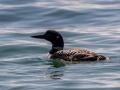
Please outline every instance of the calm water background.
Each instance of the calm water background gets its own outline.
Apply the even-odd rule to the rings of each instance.
[[[0,0],[0,90],[85,90],[83,89],[90,90],[120,90],[120,0]],[[58,62],[49,61],[46,57],[47,52],[51,49],[51,45],[48,41],[42,40],[34,39],[29,36],[39,34],[45,33],[44,32],[49,29],[54,29],[62,34],[64,38],[65,42],[65,49],[74,48],[86,48],[88,49],[109,57],[110,59],[109,61],[97,62],[83,62],[76,64],[70,64],[58,65],[57,66]]]

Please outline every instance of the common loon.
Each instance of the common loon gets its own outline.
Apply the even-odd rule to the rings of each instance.
[[[46,33],[42,35],[38,35],[32,36],[30,37],[44,39],[51,42],[52,44],[52,48],[49,52],[47,56],[47,58],[57,59],[61,59],[67,61],[94,61],[105,60],[109,60],[109,58],[98,54],[87,50],[85,49],[75,49],[63,50],[64,46],[64,41],[61,35],[57,31],[53,30],[50,30],[46,31]]]

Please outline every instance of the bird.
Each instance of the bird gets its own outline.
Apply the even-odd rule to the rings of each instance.
[[[68,61],[98,61],[105,60],[109,60],[109,58],[102,55],[100,55],[96,53],[86,49],[80,48],[76,48],[64,50],[63,47],[64,49],[64,41],[62,35],[58,32],[54,30],[48,30],[42,35],[37,35],[31,36],[32,38],[43,39],[47,40],[47,41],[51,42],[52,46],[51,50],[48,52],[47,58],[56,59],[58,59]]]

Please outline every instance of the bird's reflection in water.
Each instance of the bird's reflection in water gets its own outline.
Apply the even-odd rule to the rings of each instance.
[[[62,67],[57,68],[53,67],[49,67],[51,68],[48,68],[46,75],[48,77],[52,79],[61,79],[62,76],[64,76],[64,69],[66,68]]]

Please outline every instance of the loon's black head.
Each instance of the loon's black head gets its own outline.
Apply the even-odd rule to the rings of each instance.
[[[64,46],[64,42],[62,36],[60,35],[61,34],[54,30],[49,30],[47,31],[46,32],[46,33],[42,35],[31,36],[31,37],[36,38],[44,39],[51,42],[52,44],[52,48],[51,53],[54,53],[55,52],[59,50],[62,50]],[[53,52],[53,51],[54,51],[54,52]]]

